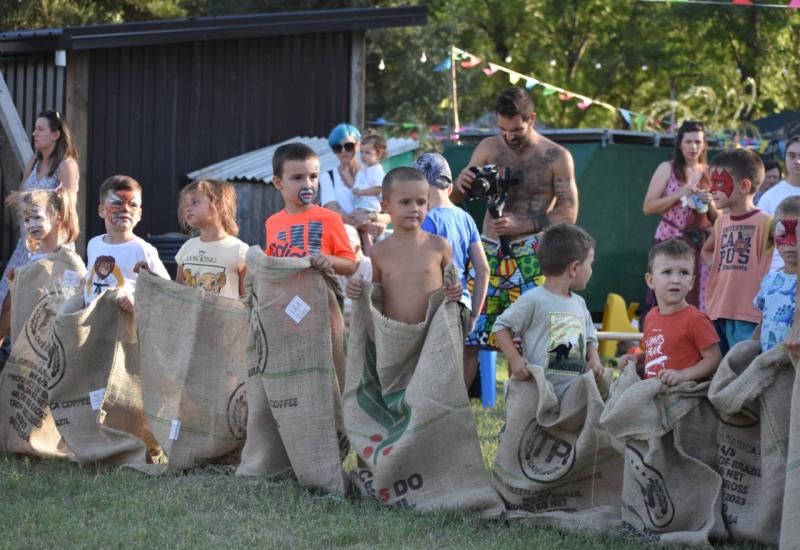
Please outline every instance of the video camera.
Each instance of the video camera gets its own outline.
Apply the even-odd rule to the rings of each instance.
[[[483,199],[487,200],[487,210],[492,218],[497,219],[503,216],[509,189],[519,183],[519,179],[507,168],[500,171],[496,165],[489,164],[484,166],[474,166],[469,168],[475,175],[469,193],[468,200]],[[503,236],[500,240],[501,249],[505,255],[510,255],[510,246],[508,238]]]

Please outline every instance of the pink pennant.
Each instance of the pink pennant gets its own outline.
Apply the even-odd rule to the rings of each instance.
[[[734,5],[753,6],[753,4],[751,0],[732,0],[732,5]]]
[[[582,110],[585,110],[589,108],[593,103],[594,102],[590,99],[586,99],[577,104],[577,107]]]
[[[499,66],[494,64],[490,62],[489,64],[488,62],[488,67],[485,67],[481,70],[488,76],[493,76],[500,68]]]
[[[566,93],[559,94],[559,99],[562,101],[566,101],[571,99],[574,97],[573,94],[572,94],[568,92],[564,92]]]
[[[787,7],[791,9],[800,9],[800,0],[791,0]]]
[[[482,59],[468,54],[469,55],[469,59],[461,62],[462,68],[469,69],[473,68],[481,64]]]

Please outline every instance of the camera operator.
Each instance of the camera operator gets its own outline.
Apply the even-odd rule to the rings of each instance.
[[[563,222],[576,223],[578,209],[578,194],[575,181],[573,160],[569,151],[534,131],[535,115],[533,103],[527,93],[519,87],[512,87],[502,92],[496,100],[495,113],[500,135],[489,137],[481,141],[472,154],[468,167],[461,171],[456,181],[453,196],[454,201],[471,198],[471,188],[477,174],[469,168],[493,164],[502,169],[508,169],[519,182],[506,188],[508,195],[502,215],[494,219],[488,210],[483,223],[482,240],[491,269],[488,295],[474,332],[468,336],[465,357],[465,371],[471,371],[473,380],[477,367],[477,352],[479,347],[494,347],[494,339],[491,334],[493,321],[524,292],[540,284],[543,280],[536,255],[538,248],[538,234],[551,223]],[[500,238],[508,242],[508,246],[500,248]],[[503,253],[502,248],[510,248],[510,254]]]

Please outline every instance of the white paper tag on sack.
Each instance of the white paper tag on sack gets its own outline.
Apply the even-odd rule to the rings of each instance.
[[[303,301],[300,297],[296,295],[287,306],[285,310],[288,316],[294,320],[298,325],[309,312],[311,308],[308,304]]]
[[[181,427],[181,421],[174,419],[176,420],[172,420],[171,425],[169,436],[169,440],[177,440],[179,436]]]
[[[104,397],[105,389],[106,388],[102,388],[91,392],[89,394],[90,403],[92,410],[100,410],[101,406]]]
[[[82,285],[82,278],[77,271],[69,270],[65,270],[63,276],[63,282],[64,286],[73,288],[78,287]]]

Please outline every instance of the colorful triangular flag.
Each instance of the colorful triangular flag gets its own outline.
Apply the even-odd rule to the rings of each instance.
[[[566,101],[570,100],[574,97],[572,93],[568,92],[563,92],[565,93],[559,94],[559,99],[562,101]]]
[[[433,72],[442,72],[451,69],[452,63],[451,59],[452,58],[448,57],[438,65],[437,66],[433,68]]]
[[[643,114],[639,113],[636,117],[635,122],[635,127],[637,131],[643,131],[645,122],[647,117]]]
[[[475,67],[481,64],[482,62],[481,58],[475,57],[470,54],[466,54],[469,56],[468,59],[461,62],[461,67],[466,69],[470,69]]]
[[[631,112],[625,109],[619,108],[618,110],[628,126],[631,127],[632,125],[632,121]]]
[[[517,84],[522,77],[522,75],[513,71],[509,71],[509,82],[513,85]]]
[[[499,66],[495,64],[490,62],[489,64],[488,62],[488,67],[485,67],[481,70],[488,76],[493,76],[500,68]]]
[[[534,88],[539,82],[538,80],[531,78],[526,78],[526,82],[525,87],[530,90]]]
[[[544,84],[544,87],[543,96],[550,96],[555,94],[559,91],[556,88],[546,84]]]
[[[792,9],[800,9],[800,0],[791,0],[787,7],[787,8]]]
[[[582,101],[577,104],[577,107],[582,110],[586,110],[587,109],[593,104],[593,100],[589,98],[582,98]]]
[[[732,0],[732,5],[734,5],[753,6],[753,4],[751,0]]]

